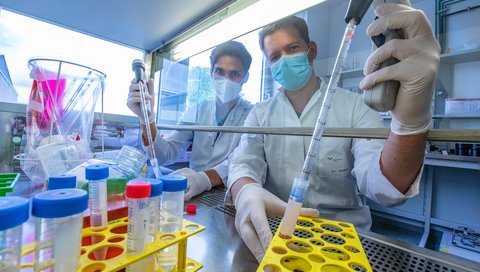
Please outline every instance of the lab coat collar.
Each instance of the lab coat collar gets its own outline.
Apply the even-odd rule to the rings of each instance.
[[[317,84],[318,88],[308,102],[303,111],[300,117],[300,119],[308,112],[309,112],[314,105],[317,105],[317,102],[324,96],[322,95],[326,93],[327,87],[327,82],[325,78],[321,78],[317,77]],[[285,88],[281,87],[278,90],[280,96],[286,103],[291,104],[288,100],[288,98],[285,93]]]

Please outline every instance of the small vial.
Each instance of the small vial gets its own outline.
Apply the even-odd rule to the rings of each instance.
[[[22,224],[28,220],[29,212],[29,201],[26,199],[18,197],[0,197],[0,271],[5,272],[15,272],[20,270],[21,247],[22,241]]]
[[[88,195],[84,190],[76,189],[59,189],[39,193],[32,198],[32,215],[36,217],[35,222],[36,226],[35,231],[35,258],[34,271],[50,272],[65,271],[76,271],[78,268],[78,262],[80,254],[81,240],[81,233],[83,222],[83,212],[88,208]]]
[[[109,168],[105,165],[92,165],[86,167],[85,174],[88,181],[89,195],[90,221],[90,226],[92,231],[97,232],[107,229],[108,220],[107,219],[107,185],[106,180],[109,175]],[[95,260],[105,260],[107,252],[107,248],[94,251]],[[95,244],[104,239],[100,236],[94,235],[92,238],[92,243]]]
[[[47,188],[47,190],[64,189],[71,188],[75,188],[76,186],[76,176],[70,175],[60,175],[58,176],[53,176],[49,177]]]
[[[160,221],[160,232],[165,233],[174,233],[182,230],[184,202],[184,192],[187,188],[187,179],[182,176],[174,176],[168,175],[161,178],[163,184],[162,207],[162,217]],[[178,254],[178,244],[173,245],[160,251],[157,255],[157,261],[160,265],[161,269],[168,271],[173,270],[176,266]]]
[[[138,255],[143,253],[145,249],[148,234],[149,216],[149,197],[151,193],[151,186],[149,182],[141,180],[134,180],[127,183],[126,188],[126,196],[128,200],[128,222],[127,245],[127,255]],[[144,259],[128,266],[127,271],[147,271],[154,266],[153,258],[149,260],[149,263]]]

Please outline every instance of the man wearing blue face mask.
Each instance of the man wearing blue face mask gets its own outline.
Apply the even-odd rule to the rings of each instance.
[[[370,229],[371,219],[369,208],[362,203],[359,192],[382,205],[391,206],[400,204],[418,193],[423,164],[426,135],[431,122],[430,105],[439,59],[439,46],[432,32],[431,27],[423,12],[403,5],[388,4],[378,6],[375,11],[378,18],[368,28],[368,34],[373,36],[384,32],[389,25],[404,29],[408,38],[397,43],[388,42],[371,54],[365,67],[366,76],[359,87],[370,90],[377,83],[392,79],[400,82],[398,97],[392,113],[391,133],[386,141],[378,140],[322,137],[310,178],[310,185],[303,202],[300,215],[321,217],[334,220],[352,222],[357,228]],[[242,238],[257,260],[261,260],[272,238],[266,217],[283,216],[294,178],[300,174],[311,139],[311,137],[254,134],[243,136],[230,161],[229,180],[226,201],[231,201],[236,207],[235,227]],[[268,61],[274,80],[282,86],[272,98],[254,106],[245,122],[245,126],[280,127],[314,127],[327,89],[328,81],[315,76],[313,65],[317,52],[317,44],[309,39],[307,25],[302,19],[291,16],[263,28],[260,34],[260,46]],[[343,89],[337,88],[326,124],[327,127],[361,128],[384,127],[379,114],[366,106],[361,96]],[[377,70],[378,64],[393,56],[399,59],[399,63],[386,69]]]
[[[156,154],[159,164],[168,165],[176,162],[191,144],[192,150],[189,168],[180,169],[170,174],[186,176],[188,182],[185,201],[215,186],[223,185],[227,180],[229,162],[228,157],[238,144],[241,134],[228,133],[181,131],[173,131],[163,138],[157,131],[155,122],[153,82],[150,78],[148,84],[149,96],[152,114],[149,116],[149,120],[143,120],[139,102],[138,84],[132,83],[127,104],[132,111],[140,117],[143,129],[143,144],[147,143],[146,139],[145,125],[150,125]],[[249,102],[240,97],[242,86],[248,79],[248,73],[252,60],[251,56],[243,44],[235,41],[228,41],[212,50],[210,57],[212,84],[216,96],[214,100],[195,104],[185,111],[179,123],[181,125],[238,126],[242,125],[252,106]]]

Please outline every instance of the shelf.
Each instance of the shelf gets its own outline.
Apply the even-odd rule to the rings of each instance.
[[[436,114],[432,117],[435,119],[443,119],[441,118],[448,119],[475,119],[480,118],[480,114],[462,115],[450,115],[440,114]]]
[[[480,49],[470,49],[472,50],[468,50],[451,53],[445,54],[440,55],[441,63],[447,63],[452,64],[468,62],[475,61],[480,61]]]
[[[439,166],[448,167],[460,168],[465,169],[480,170],[480,157],[465,156],[453,155],[454,154],[445,155],[437,153],[425,153],[425,165]]]
[[[446,63],[451,64],[467,62],[476,61],[480,61],[480,49],[473,49],[451,53],[445,54],[440,54],[441,63]],[[341,74],[341,79],[348,79],[364,77],[363,68],[344,70]],[[331,75],[327,75],[328,78]]]
[[[344,79],[348,79],[355,78],[364,77],[363,70],[363,68],[359,68],[359,69],[348,70],[344,70],[341,75],[341,78]]]

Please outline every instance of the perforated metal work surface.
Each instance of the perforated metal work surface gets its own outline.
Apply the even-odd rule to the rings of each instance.
[[[414,245],[406,246],[395,246],[395,242],[389,242],[385,240],[371,236],[367,237],[359,233],[361,241],[368,258],[373,271],[378,272],[387,272],[391,271],[406,272],[431,272],[450,272],[473,271],[480,271],[480,266],[471,265],[471,263],[466,266],[459,265],[454,261],[448,261],[444,255],[440,256],[432,255],[437,253]],[[225,189],[216,189],[197,198],[199,202],[203,203],[232,216],[235,216],[235,208],[224,204]],[[281,217],[273,217],[268,219],[269,225],[272,233],[275,233],[281,221]],[[323,235],[322,239],[330,243],[340,244],[344,243],[342,238],[327,235]],[[294,236],[305,238],[313,235],[311,233],[295,230]],[[342,231],[334,229],[336,227],[327,225],[321,227],[327,230],[334,232]],[[363,267],[354,267],[354,271],[365,271]],[[312,229],[312,231],[319,233],[323,233],[323,229]],[[298,221],[298,225],[308,224],[308,222]],[[323,245],[323,241],[316,241],[320,247]]]
[[[220,190],[218,187],[213,189],[209,192],[203,194],[196,198],[194,199],[197,201],[207,205],[213,207],[218,210],[232,216],[235,216],[236,212],[235,208],[232,206],[224,204],[224,200],[226,192],[224,188],[220,188]]]

